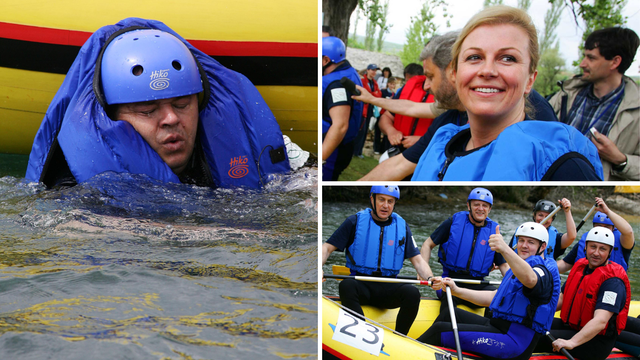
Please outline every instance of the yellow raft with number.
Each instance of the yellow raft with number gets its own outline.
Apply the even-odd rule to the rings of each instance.
[[[318,4],[316,0],[280,0],[268,1],[246,0],[225,1],[219,0],[185,0],[180,2],[165,0],[145,0],[131,1],[121,0],[99,1],[67,0],[45,1],[2,0],[0,4],[0,145],[0,153],[29,154],[35,136],[49,104],[82,45],[95,30],[128,17],[137,17],[162,21],[195,46],[229,68],[244,74],[254,83],[273,112],[283,132],[304,149],[317,154],[317,104]]]
[[[406,359],[439,360],[457,358],[456,350],[431,346],[414,340],[429,328],[439,313],[440,301],[435,299],[422,298],[418,315],[407,336],[402,335],[393,331],[398,309],[381,309],[368,306],[363,307],[366,323],[353,316],[338,303],[336,298],[322,296],[322,319],[321,323],[322,345],[322,359]],[[536,353],[529,359],[536,360],[567,360],[561,353]],[[614,349],[608,359],[638,359]],[[629,316],[637,316],[640,312],[640,302],[632,301]],[[473,309],[462,305],[458,308],[474,312],[480,315],[484,313],[483,309]],[[481,357],[463,352],[463,358],[468,359],[481,359]]]

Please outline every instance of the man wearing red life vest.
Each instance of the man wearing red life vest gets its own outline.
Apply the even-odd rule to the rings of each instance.
[[[550,333],[558,339],[553,342],[541,339],[535,351],[549,351],[552,345],[554,352],[564,348],[574,357],[582,359],[606,359],[615,344],[617,337],[625,327],[630,304],[631,292],[629,280],[623,267],[609,260],[614,244],[614,235],[611,230],[601,227],[595,227],[588,232],[586,239],[586,257],[576,262],[564,286],[558,305],[561,310],[561,319],[554,319]]]
[[[407,148],[411,147],[420,137],[426,133],[434,118],[418,118],[389,112],[385,112],[381,117],[379,123],[380,129],[387,135],[392,146]],[[399,92],[398,98],[408,100],[415,102],[432,103],[435,101],[434,96],[429,91],[431,84],[427,79],[425,75],[416,75],[408,78],[406,84]]]

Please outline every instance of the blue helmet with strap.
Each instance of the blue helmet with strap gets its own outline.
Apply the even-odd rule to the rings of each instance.
[[[344,42],[340,39],[336,37],[330,36],[323,38],[322,49],[322,56],[326,56],[334,63],[338,63],[346,59],[346,48]]]
[[[604,224],[608,225],[615,226],[609,217],[605,214],[599,211],[594,215],[593,220],[593,224]]]
[[[375,194],[379,194],[392,196],[398,200],[400,199],[400,191],[398,187],[397,186],[387,185],[380,185],[376,186],[372,186],[370,193],[370,196],[373,196]]]
[[[474,188],[469,194],[467,202],[469,202],[472,200],[478,200],[486,202],[492,206],[493,204],[493,197],[492,193],[488,190],[487,189],[478,187],[479,188]]]
[[[106,103],[110,105],[117,104],[156,100],[195,94],[204,91],[198,67],[193,55],[183,42],[170,33],[153,29],[139,29],[124,33],[112,40],[105,48],[101,64],[101,81]]]

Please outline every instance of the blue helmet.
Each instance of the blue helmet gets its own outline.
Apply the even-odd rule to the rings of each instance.
[[[377,186],[372,186],[370,193],[370,196],[374,194],[379,194],[392,196],[398,200],[400,199],[400,191],[398,187],[397,186],[387,185],[379,185]]]
[[[193,54],[182,41],[171,34],[160,30],[142,29],[127,32],[119,36],[109,43],[104,51],[101,64],[101,80],[107,105],[155,100],[195,94],[203,91],[203,87],[200,73]]]
[[[593,220],[593,224],[604,224],[608,225],[615,226],[609,217],[605,214],[599,211],[594,215]]]
[[[340,39],[336,37],[330,36],[323,38],[322,49],[322,56],[327,56],[333,63],[338,63],[346,59],[346,48],[344,42]]]
[[[488,190],[484,188],[476,188],[471,191],[468,197],[468,202],[472,200],[480,200],[489,203],[492,207],[493,203],[493,198],[492,193]]]

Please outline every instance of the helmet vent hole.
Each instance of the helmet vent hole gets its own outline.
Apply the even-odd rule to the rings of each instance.
[[[180,71],[182,70],[182,66],[180,62],[176,60],[174,60],[173,62],[172,60],[172,65],[175,70]]]
[[[132,74],[135,76],[140,76],[143,72],[144,70],[142,66],[141,65],[137,65],[132,68]]]
[[[137,41],[138,39],[139,38],[134,38],[133,41]]]
[[[155,35],[155,37],[160,37],[160,35]]]

